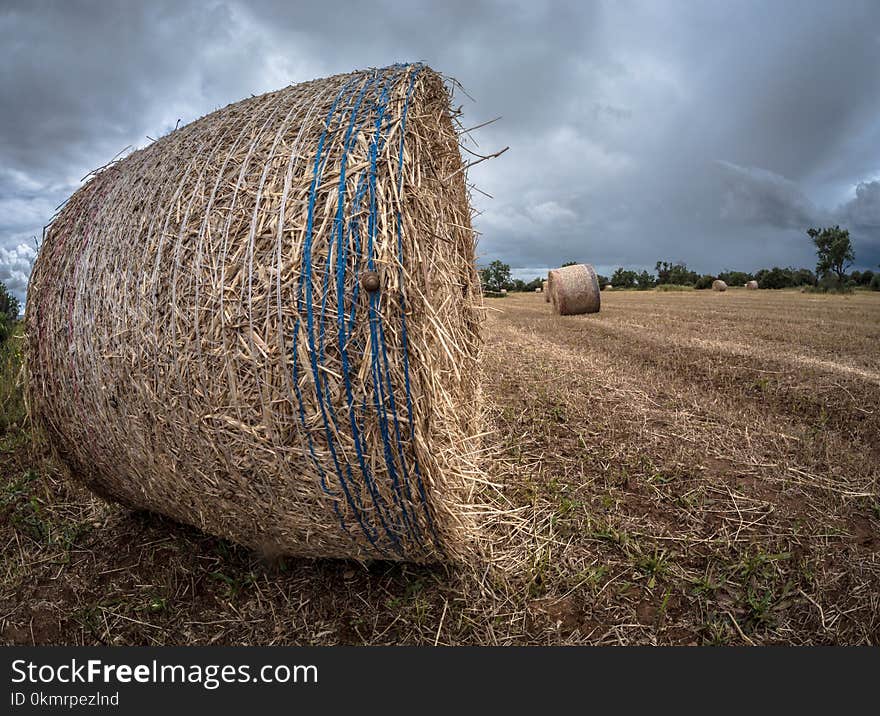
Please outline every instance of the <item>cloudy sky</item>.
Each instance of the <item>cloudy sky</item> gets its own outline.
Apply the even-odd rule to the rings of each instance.
[[[805,228],[837,222],[851,229],[859,267],[876,267],[880,253],[880,2],[661,2],[656,0],[605,2],[493,2],[474,0],[431,2],[238,1],[58,2],[0,0],[0,278],[23,297],[37,237],[57,205],[78,187],[83,176],[127,146],[143,146],[153,137],[238,99],[311,78],[399,61],[421,60],[458,79],[476,101],[461,96],[468,124],[504,117],[476,134],[482,150],[512,148],[500,158],[473,168],[470,178],[494,199],[475,194],[481,262],[500,257],[528,278],[569,258],[594,263],[603,273],[619,265],[651,268],[657,259],[684,260],[701,272],[815,263]]]

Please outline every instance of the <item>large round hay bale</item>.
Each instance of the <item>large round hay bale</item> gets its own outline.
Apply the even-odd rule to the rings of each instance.
[[[561,315],[574,315],[599,312],[601,300],[597,275],[592,265],[575,264],[550,271],[548,275],[548,291],[555,311]]]
[[[715,291],[723,292],[727,290],[727,284],[723,280],[717,279],[712,282],[712,289]]]
[[[745,287],[749,290],[757,290],[759,287],[758,282],[755,280],[751,280],[746,283]]]
[[[422,65],[398,65],[303,83],[227,106],[180,129],[98,173],[73,195],[46,232],[28,296],[29,392],[33,415],[74,475],[101,494],[133,507],[150,509],[257,548],[304,556],[436,561],[468,555],[474,543],[468,505],[480,430],[477,371],[480,295],[464,173],[446,87],[438,74]]]
[[[544,295],[545,302],[550,302],[550,296],[548,288],[548,281],[544,280],[542,283],[542,291]]]

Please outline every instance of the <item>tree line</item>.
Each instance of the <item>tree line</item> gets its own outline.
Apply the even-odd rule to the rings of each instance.
[[[826,291],[851,290],[858,287],[866,287],[880,292],[880,273],[871,270],[846,272],[856,259],[848,230],[836,226],[824,228],[810,228],[807,233],[817,252],[817,269],[782,267],[763,268],[753,272],[726,269],[716,274],[701,274],[688,268],[685,262],[656,261],[653,274],[646,270],[638,271],[619,266],[611,276],[597,275],[600,286],[610,285],[616,288],[647,290],[664,285],[674,285],[702,289],[710,289],[714,280],[719,279],[732,286],[741,286],[755,279],[761,288],[774,289],[808,287]],[[538,277],[528,282],[512,278],[510,266],[496,259],[479,272],[484,290],[491,292],[510,291],[532,291],[542,286],[544,277]],[[570,260],[562,266],[578,263]]]

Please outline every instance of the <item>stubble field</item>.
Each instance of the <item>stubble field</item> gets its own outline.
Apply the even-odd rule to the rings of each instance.
[[[727,292],[605,292],[598,316],[555,317],[539,294],[517,294],[487,303],[483,368],[488,426],[487,471],[519,530],[508,533],[521,560],[513,572],[289,558],[271,560],[156,515],[127,512],[67,483],[31,444],[25,426],[7,428],[0,438],[0,637],[5,643],[198,644],[464,644],[671,644],[880,643],[880,294],[825,296],[788,292],[731,290]]]

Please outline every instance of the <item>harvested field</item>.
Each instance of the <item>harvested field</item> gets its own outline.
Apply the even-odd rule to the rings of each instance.
[[[604,297],[600,315],[555,316],[539,294],[510,294],[504,301],[489,301],[485,328],[484,387],[493,429],[490,475],[511,507],[530,522],[528,535],[519,534],[527,561],[516,574],[473,574],[448,568],[391,563],[269,558],[161,517],[109,505],[65,482],[28,444],[26,431],[10,429],[0,439],[0,641],[9,643],[134,644],[581,644],[880,644],[880,295],[825,296],[792,292],[731,290],[671,293],[614,291]]]

